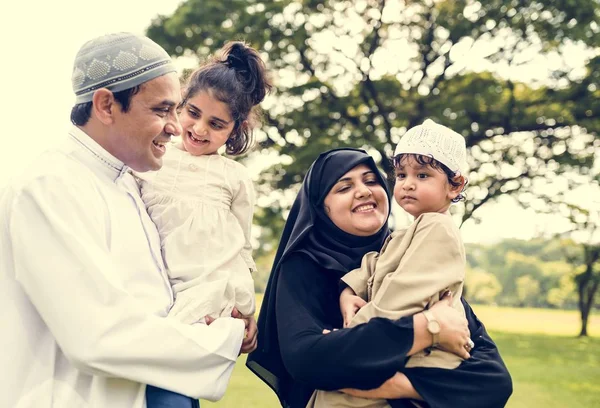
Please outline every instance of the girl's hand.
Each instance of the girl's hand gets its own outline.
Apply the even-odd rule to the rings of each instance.
[[[241,319],[245,322],[245,332],[244,337],[241,348],[240,353],[249,353],[253,351],[257,348],[257,338],[258,330],[256,321],[254,316],[245,316],[240,313],[237,308],[233,308],[232,314],[230,315],[234,318]],[[215,321],[216,319],[208,315],[204,318],[207,325],[209,325]]]
[[[469,344],[472,344],[470,340],[470,333],[468,327],[468,323],[465,317],[461,315],[458,311],[451,306],[453,302],[452,293],[444,296],[440,301],[430,308],[430,310],[440,325],[439,342],[439,347],[464,359],[471,358],[467,350],[470,350]]]
[[[340,295],[339,304],[340,302],[340,309],[344,322],[342,327],[347,327],[354,316],[355,316],[359,309],[366,305],[367,302],[355,294],[355,293],[349,286],[342,291]]]
[[[245,316],[240,313],[235,307],[232,312],[232,317],[242,319],[245,324],[245,335],[242,344],[241,348],[240,353],[249,353],[253,351],[257,348],[257,338],[258,330],[256,321],[254,316]]]
[[[342,389],[339,391],[355,397],[371,399],[394,399],[409,398],[422,400],[422,397],[417,393],[409,379],[403,374],[398,372],[392,377],[386,381],[378,388],[370,390],[346,389]]]

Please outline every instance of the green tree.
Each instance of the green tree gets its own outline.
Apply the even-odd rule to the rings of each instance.
[[[466,273],[465,288],[466,298],[474,303],[489,304],[493,304],[498,294],[501,292],[502,288],[497,278],[492,274],[478,268],[474,269],[468,268]]]
[[[555,307],[562,308],[572,305],[577,305],[577,295],[576,286],[574,282],[574,273],[568,273],[560,277],[558,286],[552,288],[548,291],[547,300],[546,298],[547,303]]]
[[[595,304],[597,292],[600,287],[600,152],[596,164],[585,174],[575,177],[571,177],[565,188],[548,196],[542,197],[537,201],[542,201],[543,211],[561,215],[570,222],[572,228],[560,235],[570,238],[561,240],[562,249],[565,260],[572,266],[572,276],[576,287],[578,300],[577,304],[581,315],[581,325],[580,336],[587,336],[587,329],[589,317]],[[582,187],[585,188],[586,194],[582,197]]]
[[[347,146],[367,148],[380,162],[385,172],[391,173],[390,155],[399,138],[407,129],[430,117],[462,133],[470,150],[469,199],[464,207],[463,222],[481,206],[500,195],[531,190],[537,178],[551,178],[573,166],[589,168],[591,154],[587,146],[600,143],[594,136],[598,132],[600,112],[598,104],[598,58],[587,58],[587,71],[581,74],[569,66],[570,51],[575,44],[587,51],[600,45],[599,15],[600,1],[442,0],[345,0],[186,0],[171,15],[155,18],[147,33],[174,55],[195,55],[203,58],[228,40],[243,39],[262,51],[273,74],[277,91],[265,108],[265,125],[260,136],[260,148],[276,151],[283,160],[262,173],[259,193],[268,196],[276,189],[288,189],[300,182],[310,163],[322,151],[335,147]],[[278,221],[290,203],[275,194],[257,214],[257,222],[277,238],[282,224]],[[552,58],[541,77],[522,80],[516,70],[537,54]]]
[[[534,278],[530,275],[525,275],[516,279],[516,292],[518,301],[520,306],[524,307],[529,306],[537,306],[538,299],[540,292],[540,285],[539,281]]]
[[[575,245],[571,242],[568,242],[569,248],[565,250],[565,257],[573,266],[573,279],[576,287],[578,298],[578,306],[581,318],[581,328],[579,336],[588,336],[588,323],[589,317],[594,305],[597,292],[600,285],[600,245],[581,242]]]
[[[503,305],[520,306],[555,307],[563,307],[572,308],[577,307],[577,293],[573,279],[574,275],[573,266],[565,261],[565,247],[564,240],[555,238],[551,239],[538,238],[529,241],[510,239],[504,240],[493,245],[467,244],[466,248],[468,263],[473,270],[486,273],[493,277],[498,283],[499,293],[494,296],[494,301]],[[473,277],[468,273],[466,283],[469,298],[471,298],[481,279],[476,273]],[[568,247],[571,251],[577,247]]]

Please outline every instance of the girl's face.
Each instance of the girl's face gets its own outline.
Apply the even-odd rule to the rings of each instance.
[[[358,236],[371,236],[378,232],[386,222],[389,211],[389,202],[385,191],[372,169],[365,164],[361,164],[344,174],[330,190],[324,201],[325,210],[329,217],[336,226],[347,233]]]
[[[183,128],[182,141],[185,150],[194,156],[215,154],[219,148],[225,144],[232,132],[235,124],[231,116],[228,105],[213,97],[211,91],[201,90],[187,101],[183,107],[180,116],[180,122]]]
[[[454,187],[449,184],[447,176],[441,169],[435,169],[428,165],[420,165],[414,158],[410,156],[400,162],[395,169],[396,177],[396,182],[394,190],[394,197],[397,203],[407,212],[416,218],[422,214],[430,212],[447,213],[453,199],[457,197],[462,190],[462,186]]]

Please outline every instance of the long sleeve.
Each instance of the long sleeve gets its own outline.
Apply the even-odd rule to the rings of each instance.
[[[363,323],[374,317],[384,317],[390,319],[395,319],[405,316],[410,316],[420,312],[439,300],[440,293],[447,289],[451,289],[456,297],[456,307],[460,309],[460,299],[466,266],[465,261],[464,248],[457,229],[449,216],[431,213],[420,216],[404,235],[393,238],[379,256],[374,267],[373,294],[367,305],[360,309],[352,321],[352,326]]]
[[[218,319],[211,326],[201,325],[188,326],[151,314],[134,298],[124,290],[119,282],[123,272],[111,260],[103,218],[106,210],[103,206],[103,199],[92,184],[82,179],[80,183],[66,182],[60,178],[47,180],[37,178],[15,194],[8,212],[7,228],[11,238],[10,248],[13,261],[15,278],[51,332],[63,353],[79,370],[93,375],[122,378],[136,382],[150,384],[198,398],[217,399],[223,395],[241,346],[244,329],[243,321],[229,318]]]
[[[374,389],[402,368],[408,351],[412,346],[414,334],[411,317],[395,321],[384,319],[372,319],[369,323],[350,329],[342,329],[323,335],[321,330],[341,326],[341,318],[337,298],[338,277],[331,271],[324,270],[308,257],[302,254],[293,254],[282,264],[277,289],[277,322],[280,347],[284,364],[289,373],[295,380],[313,388],[331,390],[348,387],[364,389]],[[332,321],[326,316],[338,316],[337,321]]]
[[[374,274],[377,261],[380,253],[373,251],[364,255],[361,262],[361,267],[353,270],[344,275],[341,280],[353,290],[355,294],[363,299],[363,300],[368,301],[368,293],[367,291],[369,278]]]
[[[471,358],[462,362],[460,366],[452,370],[448,370],[436,368],[407,368],[402,370],[407,376],[416,390],[432,408],[451,408],[455,407],[468,408],[500,408],[505,406],[512,392],[512,380],[496,346],[477,317],[466,301],[462,301],[468,321],[472,339],[476,345],[471,352]],[[396,406],[391,400],[392,406]]]
[[[245,243],[241,253],[242,257],[247,264],[249,269],[253,272],[257,269],[252,256],[251,233],[255,201],[255,194],[252,181],[246,173],[244,167],[240,165],[235,167],[240,179],[237,192],[233,198],[231,206],[231,211],[238,221],[244,233]]]

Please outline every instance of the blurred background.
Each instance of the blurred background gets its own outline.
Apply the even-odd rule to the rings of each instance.
[[[0,189],[46,149],[63,139],[74,99],[70,84],[71,66],[78,48],[88,39],[113,31],[129,31],[149,35],[175,57],[182,77],[228,40],[244,40],[259,50],[271,72],[276,89],[263,104],[263,125],[256,133],[258,146],[242,160],[254,177],[258,198],[254,234],[259,271],[255,276],[258,293],[264,289],[286,214],[309,164],[324,150],[340,146],[361,147],[372,153],[385,173],[391,174],[390,154],[406,130],[430,117],[464,135],[469,149],[469,183],[466,202],[452,208],[466,243],[469,264],[465,296],[494,337],[513,376],[515,390],[508,407],[600,407],[600,295],[600,114],[600,0],[550,0],[542,1],[500,0],[358,0],[352,1],[268,0],[145,0],[89,2],[72,0],[36,1],[4,4],[0,28],[3,128],[7,145],[0,152]],[[241,358],[225,398],[211,407],[278,407],[274,394],[244,367]],[[396,207],[390,224],[396,228],[411,221]]]

